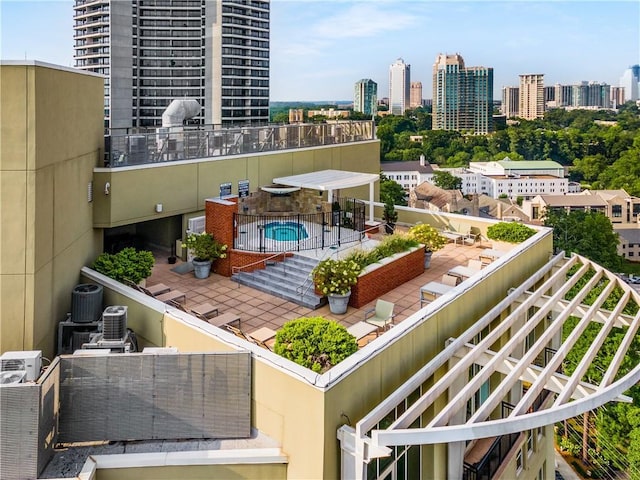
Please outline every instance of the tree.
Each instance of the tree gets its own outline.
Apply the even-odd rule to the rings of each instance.
[[[596,262],[610,270],[618,271],[623,258],[617,254],[618,237],[610,221],[604,214],[597,212],[573,211],[568,213],[563,209],[550,209],[545,213],[544,225],[553,228],[554,246],[556,250],[563,250],[567,253],[574,252],[584,256]]]
[[[380,201],[386,204],[389,202],[394,205],[398,205],[407,206],[406,198],[406,194],[402,186],[393,180],[388,179],[385,175],[381,174],[380,177]]]
[[[433,175],[433,183],[438,187],[447,190],[460,190],[462,186],[462,179],[446,171],[435,171]]]

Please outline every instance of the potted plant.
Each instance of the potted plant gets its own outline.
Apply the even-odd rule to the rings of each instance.
[[[424,265],[425,269],[429,268],[431,257],[433,252],[439,250],[445,246],[447,242],[447,238],[439,234],[435,228],[427,224],[417,224],[409,228],[408,235],[412,238],[425,246],[425,254]]]
[[[385,224],[385,230],[387,234],[393,234],[395,229],[395,224],[398,218],[398,214],[395,209],[392,199],[387,199],[384,206],[383,216],[382,217]]]
[[[206,278],[209,276],[212,262],[217,259],[226,257],[227,245],[221,243],[215,240],[210,233],[204,232],[202,233],[189,233],[184,244],[184,245],[193,252],[194,257],[192,262],[194,267],[194,273],[197,278]]]
[[[320,292],[328,297],[331,312],[335,314],[342,314],[346,313],[348,303],[351,292],[351,286],[356,284],[358,276],[362,269],[360,265],[353,260],[345,259],[341,260],[325,259],[318,264],[312,271],[312,276],[315,286]]]

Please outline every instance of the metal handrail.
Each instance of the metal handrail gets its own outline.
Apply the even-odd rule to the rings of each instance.
[[[281,256],[285,257],[289,254],[293,255],[294,251],[282,251],[273,254],[266,258],[258,260],[249,264],[240,266],[232,266],[232,274],[238,273],[246,268],[254,266],[271,260],[276,257]]]

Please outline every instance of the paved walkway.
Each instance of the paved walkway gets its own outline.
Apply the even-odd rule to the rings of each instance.
[[[220,313],[231,312],[241,317],[242,329],[249,333],[265,326],[277,330],[287,321],[296,318],[310,316],[321,316],[335,320],[348,327],[364,319],[364,312],[376,305],[374,301],[360,309],[349,307],[345,315],[335,315],[330,313],[328,305],[316,310],[312,310],[232,281],[228,278],[212,273],[208,279],[196,279],[193,273],[180,274],[172,270],[181,264],[180,260],[174,265],[166,264],[166,256],[156,255],[156,261],[151,277],[147,279],[147,285],[162,283],[186,293],[188,307],[198,305],[206,302],[220,305]],[[402,321],[420,309],[419,292],[421,286],[431,281],[440,281],[444,273],[457,265],[467,265],[469,259],[477,259],[481,249],[488,246],[456,246],[450,243],[441,250],[433,254],[430,268],[418,277],[385,294],[380,298],[395,303],[396,323]]]
[[[558,451],[554,449],[555,457],[556,469],[555,467],[556,472],[560,474],[563,480],[581,480],[581,478],[572,468],[565,459]],[[556,473],[556,478],[559,479],[558,475]]]

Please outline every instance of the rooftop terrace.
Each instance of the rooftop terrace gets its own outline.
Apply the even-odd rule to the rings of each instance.
[[[343,315],[335,315],[329,312],[329,305],[313,310],[239,284],[226,277],[212,273],[208,279],[197,279],[192,273],[180,274],[175,271],[181,262],[175,265],[164,263],[158,255],[151,277],[146,280],[148,285],[162,283],[187,294],[187,308],[205,303],[220,305],[219,313],[233,313],[241,318],[242,331],[249,334],[263,327],[268,327],[274,330],[280,329],[286,322],[295,318],[311,316],[320,316],[337,321],[347,327],[364,320],[364,312],[375,307],[375,300],[361,308],[348,307],[347,313]],[[469,260],[477,260],[482,250],[490,246],[486,243],[477,243],[473,246],[449,243],[441,250],[434,253],[431,262],[431,266],[420,276],[390,291],[380,298],[395,303],[395,316],[394,323],[398,324],[420,309],[420,287],[432,281],[440,281],[443,275],[456,266],[466,266]],[[374,333],[361,341],[361,345],[376,337]]]

